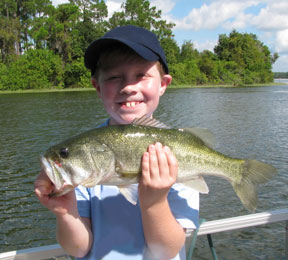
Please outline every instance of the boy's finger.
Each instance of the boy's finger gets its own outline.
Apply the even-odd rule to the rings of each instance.
[[[54,186],[53,184],[44,171],[42,170],[38,176],[37,177],[34,183],[34,189],[37,196],[46,195],[50,194],[53,190]]]
[[[167,156],[165,152],[161,143],[157,143],[155,144],[156,150],[158,163],[159,173],[160,177],[165,178],[169,176],[169,169],[167,160]]]
[[[153,179],[158,179],[159,177],[158,161],[156,151],[155,145],[150,145],[148,149],[149,155],[149,164],[150,178]]]
[[[37,194],[42,195],[46,195],[50,194],[53,190],[53,185],[44,180],[37,180],[37,183],[35,183],[34,189]]]
[[[170,149],[170,148],[166,146],[165,145],[164,150],[167,156],[167,161],[169,166],[170,172],[170,176],[176,180],[178,173],[178,163],[177,159]]]
[[[143,184],[146,184],[150,182],[150,177],[149,166],[150,168],[149,163],[149,154],[150,153],[146,152],[143,154],[142,161],[142,180]]]

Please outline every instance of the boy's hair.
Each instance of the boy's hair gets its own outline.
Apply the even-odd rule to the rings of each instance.
[[[126,61],[145,60],[141,57],[137,53],[127,46],[119,42],[111,42],[101,53],[101,54],[94,68],[95,70],[91,77],[95,78],[97,80],[99,75],[99,71],[102,70],[108,70],[112,68],[117,64],[121,63],[122,61]],[[163,66],[160,61],[155,61],[161,77],[162,77],[166,74],[164,69]],[[115,59],[117,56],[117,60]]]

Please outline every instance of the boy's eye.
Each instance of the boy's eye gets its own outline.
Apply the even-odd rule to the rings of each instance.
[[[112,81],[121,79],[121,77],[119,76],[111,76],[107,78],[106,81]]]
[[[146,74],[144,73],[138,73],[137,76],[137,78],[142,78],[146,76]]]

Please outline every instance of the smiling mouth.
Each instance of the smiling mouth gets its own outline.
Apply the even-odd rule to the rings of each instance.
[[[133,101],[131,102],[122,102],[121,105],[122,107],[127,108],[133,108],[137,106],[141,103],[143,102],[137,101]]]

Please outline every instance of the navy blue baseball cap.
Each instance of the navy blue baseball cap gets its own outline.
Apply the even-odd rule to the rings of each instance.
[[[155,61],[159,60],[163,66],[164,70],[168,75],[169,71],[164,51],[161,46],[155,34],[143,28],[131,25],[117,27],[108,32],[102,37],[96,40],[89,45],[85,53],[84,58],[84,62],[86,67],[91,70],[92,75],[95,71],[96,66],[102,50],[109,47],[109,43],[112,41],[117,41],[127,46],[133,50],[144,59],[148,61]]]

